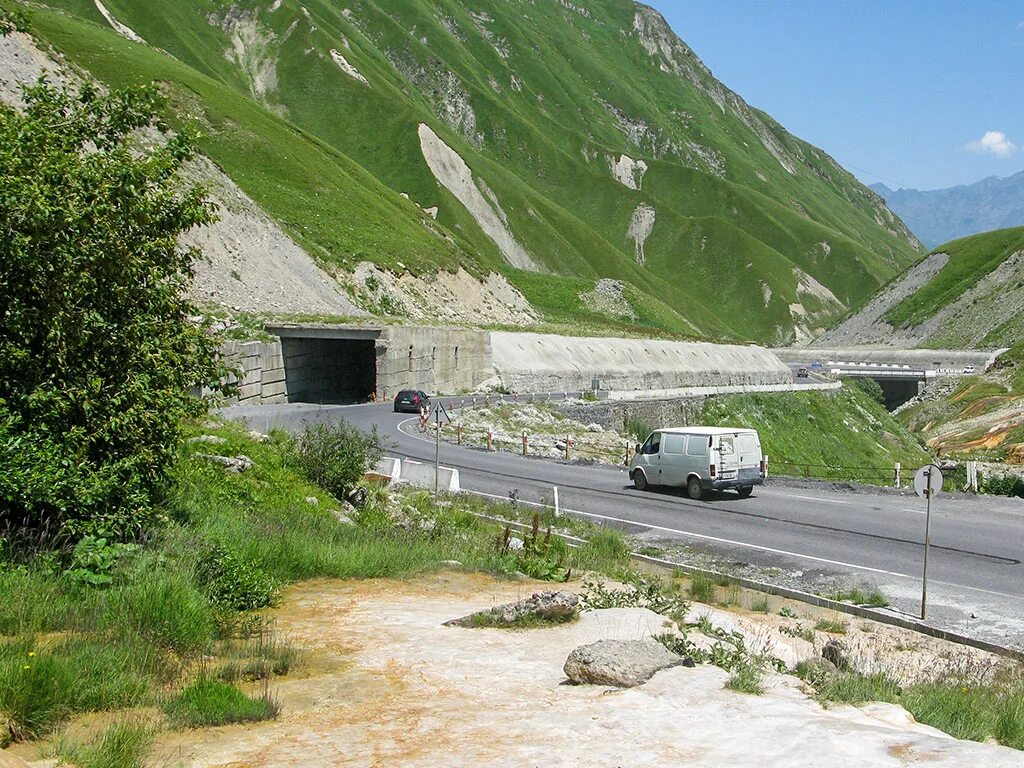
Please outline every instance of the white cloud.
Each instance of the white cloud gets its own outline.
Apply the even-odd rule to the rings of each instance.
[[[969,151],[982,154],[991,154],[1001,158],[1007,158],[1014,154],[1018,149],[1017,145],[1010,141],[1004,132],[1000,131],[988,131],[978,140],[969,142],[966,147]]]

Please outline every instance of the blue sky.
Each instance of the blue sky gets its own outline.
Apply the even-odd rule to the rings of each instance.
[[[859,0],[644,0],[661,11],[678,35],[695,50],[716,77],[754,106],[765,110],[792,132],[827,151],[864,182],[929,189],[973,182],[990,175],[1007,176],[1024,169],[1024,3],[992,0]]]

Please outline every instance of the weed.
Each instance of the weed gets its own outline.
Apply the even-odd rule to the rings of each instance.
[[[756,695],[761,695],[764,691],[763,681],[764,677],[764,670],[755,663],[747,663],[739,666],[734,670],[725,684],[726,688],[740,692]]]
[[[735,585],[728,588],[719,604],[725,607],[738,606],[741,604],[741,591],[739,587]]]
[[[696,601],[704,603],[709,603],[715,598],[715,584],[709,576],[699,573],[695,573],[690,576],[689,596]]]
[[[795,619],[798,618],[797,612],[792,608],[788,606],[784,606],[779,610],[778,615],[785,618]]]
[[[577,620],[578,614],[571,614],[556,618],[546,618],[531,614],[519,616],[512,621],[503,621],[497,615],[485,611],[473,615],[471,621],[474,628],[532,629],[556,626]]]
[[[164,703],[162,709],[175,727],[186,728],[208,727],[234,723],[262,721],[276,718],[280,711],[279,703],[265,690],[259,697],[249,696],[233,685],[204,677],[192,683],[175,696]]]
[[[802,639],[809,643],[813,643],[815,639],[815,634],[814,629],[807,627],[800,622],[793,626],[783,626],[779,628],[779,631],[784,634]]]
[[[766,614],[770,612],[770,601],[768,595],[760,595],[752,600],[750,606],[750,610],[756,612],[764,613]]]
[[[843,635],[847,634],[847,623],[836,619],[820,619],[815,625],[815,629],[829,633]]]
[[[886,607],[891,603],[881,590],[874,586],[865,586],[864,588],[856,587],[849,589],[823,595],[829,599],[839,602],[849,602],[856,605],[874,607]]]

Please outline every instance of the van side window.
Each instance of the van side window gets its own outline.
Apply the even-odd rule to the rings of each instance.
[[[660,433],[654,433],[649,436],[647,440],[641,448],[641,453],[649,455],[658,454],[660,449]]]
[[[687,447],[687,455],[689,456],[702,457],[707,456],[707,440],[702,436],[695,436],[693,435],[688,438]]]
[[[663,452],[666,454],[684,454],[685,436],[677,434],[666,434],[664,437],[664,445]]]

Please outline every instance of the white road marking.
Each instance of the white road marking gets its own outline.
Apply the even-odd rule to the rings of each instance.
[[[891,571],[785,550],[778,549],[692,532],[685,531],[633,520],[585,512],[564,507],[560,507],[564,512],[587,517],[633,525],[654,530],[658,530],[699,539],[803,559],[917,581],[919,576]],[[952,583],[930,578],[930,582],[956,589],[963,589],[1001,597],[1017,599],[1017,595]],[[499,500],[508,501],[508,497],[463,488],[462,492]],[[523,500],[518,500],[519,504],[554,509],[551,505]]]

